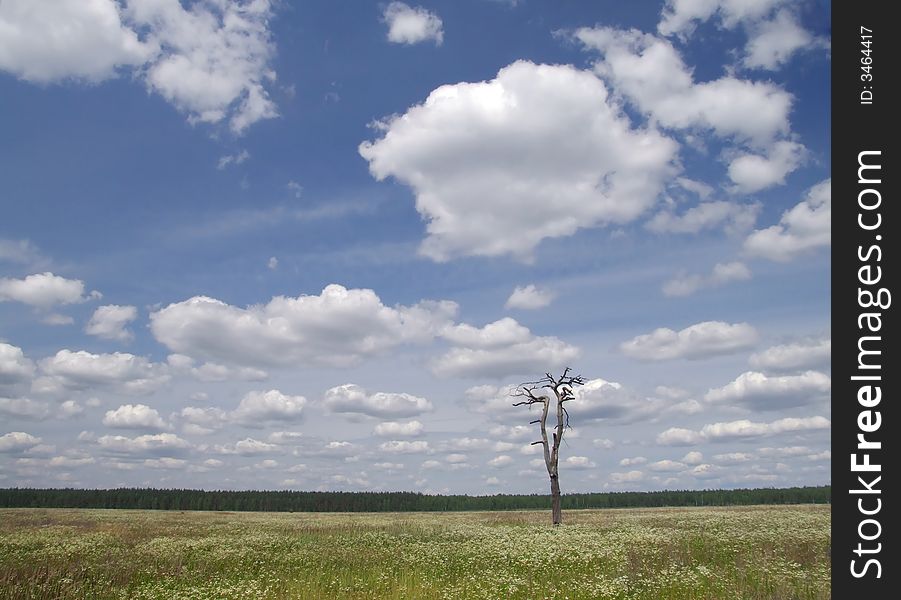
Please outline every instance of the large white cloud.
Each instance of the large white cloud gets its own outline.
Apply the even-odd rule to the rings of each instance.
[[[456,346],[432,362],[432,372],[443,377],[484,377],[501,378],[511,375],[544,372],[568,365],[579,356],[580,350],[553,336],[536,336],[514,319],[507,317],[478,328],[465,323],[445,328],[441,335]]]
[[[151,435],[143,435],[133,438],[116,435],[103,436],[97,439],[97,444],[101,449],[111,453],[144,456],[170,456],[184,454],[192,447],[187,441],[171,433],[160,433]]]
[[[168,429],[168,425],[160,416],[156,410],[146,405],[140,404],[127,404],[119,406],[117,409],[107,411],[102,421],[104,425],[114,428],[162,430]]]
[[[35,371],[35,366],[33,362],[25,356],[21,348],[4,342],[0,342],[0,385],[21,383],[30,380]]]
[[[70,78],[95,82],[114,76],[118,67],[142,65],[158,51],[154,44],[142,42],[134,30],[123,24],[120,4],[113,0],[56,0],[52,2],[25,0],[4,0],[0,5],[0,68],[30,82],[45,83]]]
[[[85,296],[84,283],[80,280],[67,279],[49,272],[27,275],[24,279],[0,278],[0,301],[16,301],[43,309],[48,309],[55,305],[79,303],[89,299],[100,297],[99,293],[95,291]]]
[[[152,363],[145,358],[128,353],[95,354],[85,351],[73,351],[64,348],[52,356],[39,361],[41,369],[49,379],[49,385],[57,384],[65,388],[80,389],[108,386],[130,393],[145,393],[154,391],[171,379],[164,365]]]
[[[443,23],[438,15],[421,7],[411,7],[403,2],[393,1],[384,8],[383,19],[388,26],[388,40],[394,43],[410,45],[429,40],[440,46],[443,42]]]
[[[577,29],[573,36],[587,48],[598,51],[601,55],[594,69],[644,113],[667,128],[711,130],[721,137],[735,139],[764,147],[777,138],[790,133],[789,116],[793,97],[774,83],[742,80],[732,76],[725,76],[715,80],[697,83],[676,49],[669,41],[634,29],[627,31],[606,27]]]
[[[748,255],[776,261],[789,261],[799,256],[810,253],[816,249],[831,245],[831,178],[819,183],[809,189],[804,200],[783,214],[779,223],[768,228],[754,231],[744,241],[744,250]]]
[[[324,404],[331,412],[358,414],[382,418],[400,418],[416,416],[432,410],[432,403],[427,399],[404,393],[390,393],[384,392],[370,393],[361,387],[354,384],[346,384],[331,388],[325,393]]]
[[[807,155],[807,150],[801,143],[783,140],[774,143],[768,150],[765,156],[752,153],[746,153],[733,158],[728,167],[728,175],[735,184],[734,191],[740,193],[751,194],[775,185],[784,184],[786,176],[798,168],[804,161]]]
[[[721,442],[769,436],[780,434],[822,430],[830,429],[831,424],[829,420],[821,416],[803,418],[784,418],[769,423],[740,420],[729,422],[721,422],[705,425],[699,430],[693,430],[681,428],[669,428],[656,437],[657,444],[678,446],[685,445],[694,445],[706,442]]]
[[[0,6],[0,68],[29,81],[47,83],[70,79],[79,79],[94,82],[110,78],[127,69],[145,82],[147,87],[187,114],[191,122],[217,123],[227,120],[232,130],[238,134],[257,121],[277,116],[277,109],[266,88],[277,78],[269,65],[275,52],[268,25],[273,12],[269,0],[197,0],[186,7],[178,0],[59,0],[51,3],[22,0],[5,0]]]
[[[771,371],[790,371],[828,365],[831,357],[831,339],[826,339],[803,341],[773,346],[753,355],[749,359],[750,365],[756,369]]]
[[[631,221],[653,205],[667,178],[673,175],[677,144],[653,130],[634,129],[618,107],[609,101],[605,85],[592,73],[561,65],[538,65],[522,60],[500,70],[494,80],[443,86],[433,91],[425,102],[379,124],[382,138],[361,144],[359,149],[378,181],[391,176],[414,189],[417,211],[426,219],[428,236],[419,250],[438,262],[465,255],[493,256],[510,255],[527,260],[542,239],[569,236],[580,228]]]
[[[827,45],[821,40],[817,40],[799,24],[794,14],[788,10],[780,10],[772,19],[756,23],[749,31],[750,36],[746,46],[743,61],[744,66],[751,68],[758,68],[774,70],[787,62],[796,51],[812,47],[820,47]]]
[[[357,363],[365,357],[380,354],[401,344],[428,341],[455,316],[457,306],[451,301],[436,302],[424,301],[412,306],[386,307],[371,289],[348,289],[334,284],[326,287],[320,295],[273,298],[268,304],[239,308],[211,298],[198,296],[168,306],[150,315],[151,329],[156,339],[174,351],[191,357],[242,365],[285,365],[301,363],[334,366],[349,366]]]
[[[637,359],[650,361],[680,359],[699,359],[724,354],[734,353],[752,347],[757,341],[757,332],[747,323],[730,324],[718,321],[705,321],[685,328],[677,332],[668,328],[659,328],[649,334],[640,335],[621,344],[620,349],[627,355]]]
[[[110,340],[127,341],[134,337],[132,332],[125,327],[137,318],[137,309],[133,306],[105,305],[97,308],[85,328],[87,334]]]
[[[573,391],[574,399],[567,402],[564,405],[575,423],[581,423],[586,420],[597,419],[618,423],[630,423],[658,416],[667,403],[663,401],[641,397],[633,391],[625,388],[619,383],[598,378],[586,381],[584,385],[575,387]]]
[[[798,375],[768,376],[760,372],[748,371],[740,375],[733,381],[722,387],[709,390],[705,396],[705,400],[712,403],[743,406],[755,410],[773,410],[804,405],[816,400],[826,399],[831,389],[831,380],[828,375],[815,371],[808,371]]]
[[[10,432],[0,436],[0,453],[11,453],[18,452],[29,449],[36,446],[42,442],[41,438],[32,435],[25,432]]]
[[[255,425],[270,421],[295,421],[302,417],[304,408],[307,402],[303,396],[291,396],[284,394],[278,390],[270,390],[265,392],[255,391],[248,392],[241,400],[237,408],[230,413],[229,417],[232,421],[247,425]]]

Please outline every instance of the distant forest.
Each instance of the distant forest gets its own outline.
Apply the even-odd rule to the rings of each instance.
[[[116,489],[46,489],[13,488],[0,490],[0,507],[153,509],[166,510],[316,512],[482,511],[550,508],[549,495],[512,495],[502,494],[487,496],[449,495],[432,495],[410,492],[315,492],[293,491],[210,491],[187,489],[122,488]],[[831,486],[809,487],[720,490],[589,493],[566,494],[562,497],[564,509],[686,506],[721,506],[773,504],[831,503]]]

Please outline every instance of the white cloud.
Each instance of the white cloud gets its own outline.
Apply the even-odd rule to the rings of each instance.
[[[788,0],[668,0],[661,13],[661,20],[658,26],[658,31],[664,35],[683,34],[690,34],[699,22],[703,22],[717,15],[723,26],[729,28],[733,28],[741,23],[758,20],[766,16],[776,7]]]
[[[16,239],[0,238],[0,262],[8,262],[25,265],[38,265],[46,262],[36,245],[27,239]]]
[[[199,366],[195,366],[195,361],[190,357],[180,354],[170,354],[167,358],[167,364],[173,372],[187,374],[203,382],[236,380],[251,381],[262,381],[268,378],[268,372],[252,367],[230,366],[209,362],[203,363]]]
[[[24,451],[34,447],[41,443],[41,438],[32,435],[24,432],[10,432],[0,436],[0,453],[12,453]]]
[[[750,256],[760,257],[776,261],[788,261],[817,249],[831,244],[831,179],[827,179],[810,188],[804,200],[782,215],[779,224],[751,233],[744,242],[744,251]]]
[[[108,435],[98,438],[97,443],[101,449],[114,453],[121,454],[167,456],[184,454],[191,446],[187,441],[171,433],[162,433],[150,435],[143,435],[133,438],[116,435],[112,436]]]
[[[40,318],[40,321],[44,324],[54,326],[64,326],[74,324],[74,318],[70,316],[58,313],[50,313]]]
[[[229,418],[234,422],[247,425],[255,425],[270,421],[295,421],[301,418],[307,401],[303,396],[292,396],[286,395],[277,390],[270,390],[265,392],[257,391],[251,391],[244,395],[236,409],[229,414]]]
[[[143,465],[149,468],[157,469],[178,470],[185,468],[187,465],[187,460],[169,457],[161,457],[163,458],[151,459],[146,459],[143,461]]]
[[[742,80],[731,75],[703,83],[694,82],[692,71],[686,66],[678,52],[669,41],[634,29],[627,31],[602,27],[577,29],[573,36],[587,48],[595,50],[602,55],[594,66],[596,72],[611,82],[614,88],[626,96],[637,108],[666,128],[712,130],[721,138],[731,138],[763,147],[773,140],[790,132],[788,115],[792,104],[792,96],[773,83]]]
[[[33,420],[43,420],[49,418],[52,413],[51,408],[49,403],[25,398],[12,398],[0,397],[0,414],[4,414],[14,418],[21,418]]]
[[[0,385],[22,383],[30,380],[35,371],[35,366],[33,362],[25,356],[21,348],[0,341]]]
[[[532,438],[535,434],[535,428],[530,426],[522,425],[517,425],[513,426],[498,426],[492,427],[489,431],[490,435],[508,440],[521,441]]]
[[[119,4],[113,0],[57,0],[53,2],[34,2],[30,0],[4,0],[0,5],[0,68],[32,83],[47,83],[69,78],[96,82],[115,76],[117,69],[126,66],[138,66],[146,62],[156,51],[155,45],[142,42],[134,31],[123,24]]]
[[[443,23],[438,15],[421,7],[411,7],[403,2],[393,1],[384,9],[383,18],[389,29],[387,36],[388,40],[394,43],[410,45],[430,40],[439,46],[443,43]]]
[[[680,461],[688,465],[694,465],[701,464],[703,460],[703,453],[696,451],[689,451]]]
[[[513,461],[512,457],[508,455],[501,455],[491,459],[486,463],[491,467],[494,468],[502,468],[510,465]]]
[[[717,321],[706,321],[689,326],[677,332],[668,328],[659,328],[651,333],[638,336],[621,344],[620,348],[623,353],[636,359],[652,361],[679,359],[698,359],[741,351],[753,346],[757,340],[757,334],[753,327],[746,323],[731,324]]]
[[[429,444],[425,441],[420,441],[392,440],[380,444],[379,449],[384,452],[395,454],[413,454],[429,452]]]
[[[730,453],[718,454],[713,456],[713,460],[722,465],[732,465],[746,463],[754,459],[754,455],[752,454],[741,452],[732,452]]]
[[[217,123],[227,119],[233,132],[240,133],[256,121],[277,116],[277,110],[266,88],[277,77],[269,65],[274,51],[268,24],[272,11],[269,1],[203,0],[193,3],[186,9],[179,1],[127,0],[122,7],[112,0],[60,0],[51,4],[21,0],[5,0],[0,8],[0,68],[32,82],[49,83],[72,78],[96,82],[113,77],[126,68],[144,81],[147,87],[187,114],[191,122]]]
[[[753,368],[768,371],[788,371],[812,368],[829,364],[831,356],[831,339],[826,339],[805,341],[773,346],[761,352],[751,355],[749,362]]]
[[[267,264],[267,268],[271,269],[269,270],[274,270],[278,268],[279,261],[277,257],[273,256],[268,259]]]
[[[446,327],[440,335],[457,346],[432,362],[432,371],[439,376],[502,378],[511,375],[552,370],[570,363],[579,356],[579,349],[551,336],[542,337],[536,336],[514,319],[507,317],[479,328],[464,324]]]
[[[614,448],[615,444],[612,440],[603,438],[601,439],[595,439],[592,443],[595,447],[609,450]]]
[[[644,479],[644,475],[641,471],[635,470],[625,472],[615,472],[611,473],[609,478],[611,483],[618,484],[638,483]]]
[[[619,461],[619,465],[624,467],[641,465],[646,463],[647,459],[641,455],[637,457],[630,457],[624,458]]]
[[[271,12],[270,1],[238,2],[232,0],[199,2],[186,9],[178,2],[160,2],[153,0],[129,0],[127,14],[136,25],[147,29],[147,41],[161,47],[162,52],[149,63],[143,73],[147,87],[187,114],[192,122],[217,123],[227,118],[233,132],[240,133],[257,121],[277,116],[277,110],[266,89],[266,84],[275,80],[275,74],[268,65],[275,51],[268,27]]]
[[[448,301],[436,302],[424,301],[412,306],[386,307],[371,289],[348,289],[334,284],[326,287],[320,295],[292,297],[277,296],[266,305],[255,305],[242,309],[211,298],[198,296],[168,306],[151,314],[151,329],[156,339],[174,351],[197,358],[241,365],[294,365],[298,363],[344,367],[356,364],[366,357],[381,354],[402,344],[427,342],[456,315],[457,305]]]
[[[532,310],[547,307],[554,299],[556,294],[549,290],[537,288],[534,284],[530,284],[524,287],[518,286],[515,288],[507,300],[504,306],[508,309],[513,309]]]
[[[583,456],[569,456],[563,462],[565,468],[570,469],[578,470],[593,469],[597,466],[595,462],[591,461],[589,457]]]
[[[346,384],[334,387],[326,391],[323,402],[330,412],[359,414],[382,418],[402,418],[416,416],[432,410],[432,403],[427,399],[404,393],[391,393],[385,392],[369,393],[363,388],[354,384]]]
[[[562,65],[538,65],[521,60],[500,70],[494,80],[443,86],[433,91],[425,102],[379,124],[383,138],[360,144],[359,153],[369,162],[370,172],[380,181],[390,176],[411,187],[416,195],[416,209],[427,222],[427,235],[419,252],[439,262],[466,255],[487,256],[511,255],[527,261],[542,239],[569,236],[579,229],[632,221],[654,204],[666,179],[673,175],[677,144],[652,129],[633,129],[627,117],[610,101],[604,84],[589,72]]]
[[[110,340],[127,341],[134,337],[132,332],[126,329],[126,325],[137,318],[137,309],[133,306],[105,305],[97,308],[85,328],[87,334]]]
[[[213,449],[216,453],[229,455],[252,456],[262,454],[271,453],[279,451],[278,445],[268,443],[248,437],[233,444],[225,445],[216,445]]]
[[[771,20],[760,22],[751,28],[743,59],[744,67],[775,70],[787,62],[796,51],[807,48],[827,45],[820,41],[815,40],[811,34],[801,27],[793,13],[788,10],[780,10]]]
[[[769,436],[780,434],[808,431],[825,430],[830,428],[831,424],[829,420],[821,416],[816,416],[805,418],[784,418],[769,423],[755,422],[747,420],[741,420],[709,424],[704,426],[698,431],[680,428],[669,428],[656,437],[657,444],[674,446],[699,444],[705,442],[718,442]]]
[[[121,406],[114,410],[107,411],[102,421],[104,425],[114,428],[137,429],[149,429],[164,430],[169,428],[168,424],[161,418],[158,412],[154,409],[142,404],[130,405],[132,404],[121,405]]]
[[[584,385],[574,388],[573,392],[574,398],[565,404],[568,411],[572,416],[580,420],[597,419],[619,423],[630,423],[658,416],[664,405],[663,401],[641,397],[633,391],[625,388],[619,383],[598,378],[585,381]]]
[[[768,150],[766,156],[750,153],[742,154],[732,159],[728,167],[728,175],[735,184],[733,191],[738,193],[751,194],[770,187],[784,184],[786,176],[798,168],[804,161],[807,155],[807,150],[802,144],[785,140],[774,143]]]
[[[647,464],[647,469],[658,472],[676,472],[684,470],[687,466],[683,462],[666,459]]]
[[[240,151],[231,155],[224,155],[220,157],[217,163],[217,170],[223,170],[231,165],[235,165],[236,166],[244,163],[250,158],[250,154],[245,148]]]
[[[668,210],[657,213],[645,224],[646,228],[657,233],[670,233],[695,234],[705,230],[722,227],[729,233],[746,231],[754,225],[760,208],[760,204],[740,204],[735,202],[721,201],[707,201],[692,207],[679,216]]]
[[[413,437],[421,435],[425,429],[423,425],[420,421],[415,420],[406,422],[394,422],[392,421],[380,423],[374,429],[375,434],[382,437]]]
[[[831,388],[831,380],[829,376],[815,371],[808,371],[800,375],[768,376],[761,372],[748,371],[740,375],[733,381],[722,387],[709,390],[705,396],[707,402],[741,406],[754,410],[775,410],[809,404],[813,401],[827,399]]]
[[[150,362],[145,358],[127,353],[95,354],[84,351],[72,351],[65,349],[59,351],[53,356],[40,361],[41,370],[50,377],[50,383],[73,389],[85,389],[100,386],[110,386],[129,393],[148,393],[157,389],[168,381],[169,377],[164,366]]]
[[[709,275],[689,274],[681,274],[666,282],[662,287],[663,294],[668,297],[681,296],[689,296],[702,289],[713,288],[735,281],[743,281],[751,278],[750,269],[742,262],[735,261],[728,263],[717,263]]]
[[[0,301],[16,301],[42,309],[48,309],[55,305],[79,303],[101,296],[97,291],[91,292],[88,296],[84,296],[84,283],[80,280],[67,279],[49,272],[29,275],[22,279],[0,278]]]

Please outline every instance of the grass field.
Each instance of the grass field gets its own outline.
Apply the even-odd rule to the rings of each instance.
[[[830,506],[759,506],[755,507],[592,510],[565,512],[566,525],[556,529],[549,526],[549,512],[343,514],[171,512],[110,510],[0,509],[0,598],[247,599],[255,598],[344,599],[380,598],[629,599],[825,599],[830,597]]]

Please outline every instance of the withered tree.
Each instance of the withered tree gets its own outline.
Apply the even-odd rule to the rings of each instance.
[[[550,481],[552,504],[552,521],[555,526],[562,524],[561,495],[558,470],[559,448],[565,432],[569,427],[569,414],[564,403],[574,399],[573,387],[585,384],[585,379],[581,376],[569,376],[571,370],[568,366],[557,379],[549,373],[537,381],[521,383],[511,395],[523,399],[515,402],[513,406],[526,406],[530,409],[535,405],[540,405],[541,417],[529,423],[539,424],[541,439],[530,445],[542,444],[545,462]],[[552,398],[556,414],[556,424],[552,431],[552,437],[549,442],[547,427],[547,419],[551,409]],[[553,395],[549,394],[544,390],[550,390]]]

